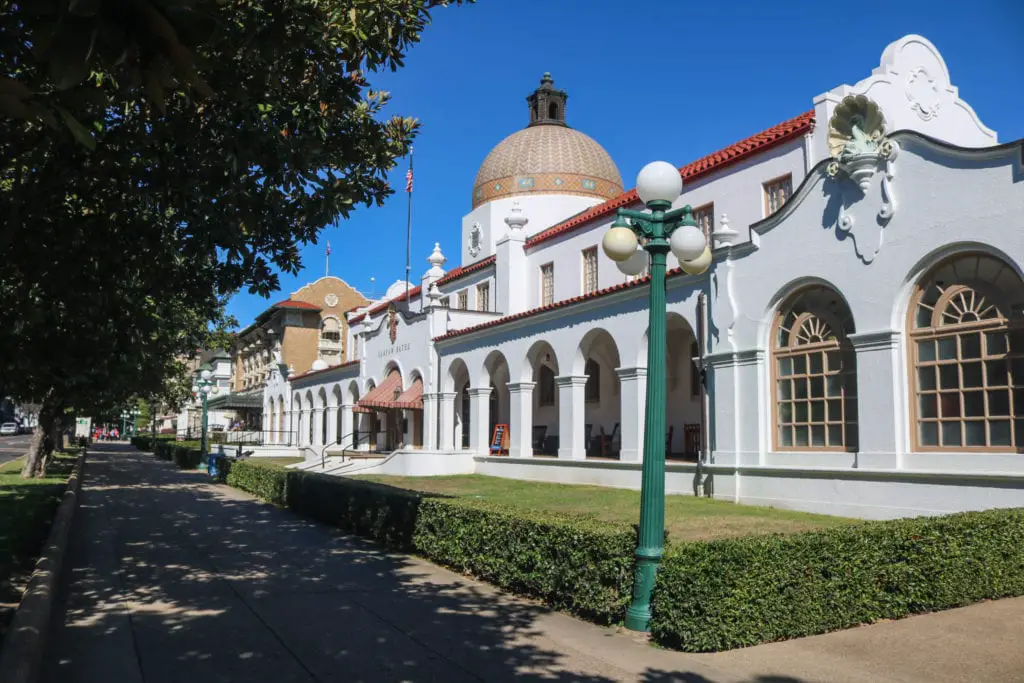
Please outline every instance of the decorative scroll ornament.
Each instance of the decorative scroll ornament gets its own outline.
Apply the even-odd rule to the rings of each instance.
[[[863,95],[847,96],[837,107],[829,123],[829,147],[832,159],[826,170],[828,177],[838,180],[841,175],[849,177],[858,188],[861,197],[866,197],[873,178],[880,168],[885,168],[881,184],[881,206],[878,213],[879,221],[876,244],[870,254],[855,238],[854,243],[858,255],[866,263],[872,262],[881,248],[883,227],[896,213],[896,201],[892,187],[895,176],[895,161],[900,150],[895,141],[886,137],[886,125],[884,115],[876,103]],[[840,183],[841,202],[836,228],[850,234],[854,226],[853,216],[848,212],[848,200],[845,183]],[[858,198],[850,198],[851,203]]]
[[[388,330],[390,342],[394,344],[396,340],[398,328],[397,309],[393,303],[389,306],[388,313]]]
[[[468,242],[468,252],[471,257],[475,257],[481,252],[481,241],[482,227],[479,222],[475,222],[470,230]]]

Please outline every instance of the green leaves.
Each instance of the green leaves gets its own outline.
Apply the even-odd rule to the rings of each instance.
[[[981,600],[1024,594],[1024,510],[1009,509],[843,526],[829,530],[786,536],[763,536],[678,545],[666,556],[658,575],[653,603],[652,636],[665,646],[692,652],[716,651],[815,634],[871,622],[966,605]]]
[[[267,501],[393,547],[414,551],[426,558],[520,594],[543,600],[547,604],[604,624],[622,620],[631,588],[632,552],[636,537],[632,529],[600,524],[588,518],[537,513],[490,504],[435,497],[371,482],[274,468],[243,460],[231,463],[226,483],[247,491]]]
[[[60,115],[65,125],[77,142],[90,150],[95,150],[96,142],[89,130],[84,126],[67,110],[61,106],[57,106],[56,109]]]

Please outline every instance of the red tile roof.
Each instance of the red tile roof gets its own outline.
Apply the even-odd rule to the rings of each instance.
[[[446,274],[439,279],[436,284],[441,285],[455,280],[492,265],[496,262],[496,256],[493,255],[475,263],[469,265],[456,268]]]
[[[292,381],[299,379],[303,379],[312,376],[325,373],[342,368],[359,365],[360,360],[352,360],[320,370],[311,370],[299,375],[292,376],[288,379]]]
[[[815,122],[814,111],[811,110],[688,164],[679,169],[685,183],[721,169],[813,130]],[[541,232],[528,239],[526,243],[528,249],[556,237],[570,232],[593,219],[613,213],[618,209],[638,201],[637,190],[633,189]]]
[[[473,326],[452,331],[434,338],[435,342],[449,339],[485,329],[502,325],[529,317],[548,311],[555,310],[598,298],[617,292],[634,288],[649,283],[650,275],[628,282],[615,285],[583,295],[571,298],[515,314],[489,321]],[[666,271],[666,278],[684,274],[681,268],[674,268]]]
[[[289,299],[288,299],[272,304],[271,308],[281,308],[306,310],[317,311],[322,311],[321,307],[315,305],[307,302]]]
[[[369,309],[368,314],[372,316],[387,309],[390,304],[405,301],[407,294],[410,300],[420,294],[422,287],[418,285],[409,289],[407,293],[405,292],[387,301],[381,303]],[[354,324],[362,320],[367,314],[360,314],[348,320],[350,325]]]

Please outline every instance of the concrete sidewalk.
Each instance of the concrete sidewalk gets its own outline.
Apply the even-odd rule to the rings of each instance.
[[[631,633],[589,625],[408,556],[393,554],[257,501],[233,489],[210,484],[204,476],[180,471],[124,446],[102,444],[90,456],[64,584],[63,609],[51,643],[44,680],[50,682],[166,683],[333,681],[624,681],[708,683],[897,682],[1024,681],[1024,600],[1010,600],[800,640],[711,655],[687,655],[653,648]]]

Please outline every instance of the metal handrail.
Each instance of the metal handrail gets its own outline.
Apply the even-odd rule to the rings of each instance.
[[[371,433],[368,431],[362,432],[358,430],[344,435],[334,442],[324,445],[321,450],[321,465],[322,471],[325,467],[325,458],[326,450],[332,446],[339,445],[349,437],[355,437],[353,440],[355,445],[358,445],[360,434],[365,434],[368,442]],[[349,448],[343,446],[341,455],[343,462],[346,453]]]

